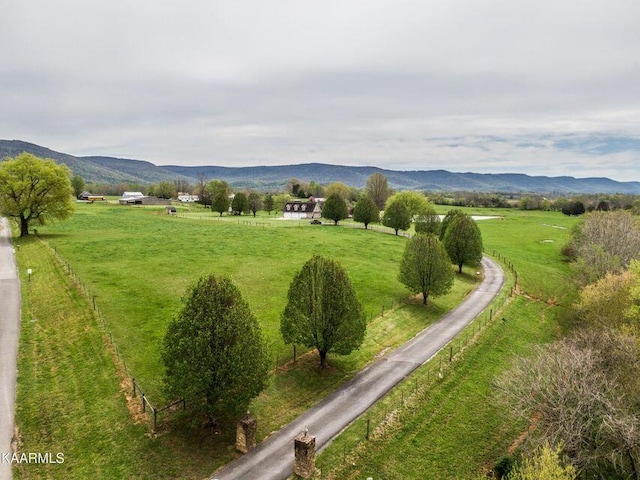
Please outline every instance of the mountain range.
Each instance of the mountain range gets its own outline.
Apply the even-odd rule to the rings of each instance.
[[[0,140],[0,158],[13,157],[23,152],[28,152],[43,158],[50,158],[69,167],[73,173],[82,176],[86,183],[116,184],[120,183],[149,184],[164,181],[185,180],[194,184],[199,177],[224,180],[235,188],[280,189],[292,178],[307,182],[314,181],[320,185],[338,181],[357,188],[364,187],[367,177],[376,172],[386,176],[392,188],[400,190],[407,189],[429,191],[476,191],[483,192],[560,194],[603,193],[640,194],[640,182],[620,182],[605,178],[589,178],[533,176],[515,173],[491,174],[469,173],[459,173],[442,170],[397,171],[373,167],[346,166],[317,163],[275,166],[235,167],[207,166],[158,166],[146,161],[102,156],[88,156],[80,157],[54,151],[45,147],[18,140]]]

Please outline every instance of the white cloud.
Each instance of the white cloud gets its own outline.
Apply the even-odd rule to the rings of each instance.
[[[454,170],[586,176],[593,175],[640,181],[638,170],[640,127],[640,44],[636,22],[640,15],[640,3],[629,0],[559,0],[554,2],[373,0],[312,1],[308,0],[178,2],[160,1],[89,3],[77,0],[10,2],[0,20],[0,103],[5,113],[0,118],[0,136],[29,141],[74,154],[106,154],[145,159],[159,163],[274,164],[315,161],[378,165],[390,168],[448,168]]]

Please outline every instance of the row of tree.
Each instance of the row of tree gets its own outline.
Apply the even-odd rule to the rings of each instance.
[[[579,215],[586,212],[624,210],[633,211],[634,214],[640,214],[640,198],[636,195],[628,195],[618,194],[614,195],[592,194],[584,194],[568,197],[563,196],[554,198],[550,198],[540,195],[532,195],[522,195],[515,205],[522,210],[533,210],[560,211],[568,215]]]
[[[236,191],[240,195],[237,202],[219,197],[213,202],[217,192],[225,188],[229,197],[233,197],[231,187],[222,180],[207,181],[202,175],[194,186],[183,180],[165,181],[145,186],[139,185],[122,185],[118,186],[90,185],[86,187],[97,193],[117,195],[124,190],[138,190],[162,198],[176,198],[180,192],[194,193],[199,196],[201,203],[222,214],[231,209],[232,215],[255,214],[262,208],[269,213],[274,210],[281,210],[290,198],[306,199],[310,197],[331,199],[329,212],[325,217],[337,223],[353,212],[354,218],[366,226],[379,220],[378,213],[386,209],[388,199],[393,193],[384,174],[376,173],[368,178],[364,189],[360,190],[340,182],[321,185],[313,181],[308,183],[294,178],[290,179],[283,192],[265,192],[243,189]],[[551,198],[536,194],[525,195],[475,192],[456,192],[447,194],[441,193],[424,193],[430,203],[445,205],[496,208],[508,208],[515,207],[525,210],[560,211],[567,215],[581,215],[586,212],[599,211],[628,210],[640,215],[640,199],[633,195],[590,195],[584,194],[572,197],[559,197]],[[407,212],[395,204],[389,215],[382,219],[384,224],[400,230],[408,229],[406,217],[416,220],[417,212]],[[75,175],[71,180],[76,198],[83,190],[85,185],[81,177]],[[370,200],[377,206],[377,212],[372,208]],[[337,197],[344,201],[346,207],[339,201]],[[352,210],[353,204],[361,206]],[[423,213],[428,219],[429,211]],[[412,194],[422,195],[416,191]]]
[[[264,387],[268,373],[268,356],[259,323],[235,286],[228,278],[211,275],[200,279],[186,292],[182,308],[170,323],[165,336],[162,356],[166,369],[166,383],[169,395],[180,396],[201,407],[212,418],[233,418],[245,411],[249,403]],[[366,332],[366,320],[363,307],[346,271],[334,260],[314,255],[292,279],[288,293],[288,301],[282,314],[280,330],[285,344],[300,345],[318,350],[321,367],[325,368],[329,352],[345,355],[360,347]],[[481,258],[482,242],[474,220],[461,213],[453,213],[446,231],[444,244],[432,233],[417,234],[406,243],[397,278],[413,293],[422,293],[424,305],[429,297],[445,294],[451,289],[454,278],[452,257],[461,268],[462,263],[478,264]],[[465,231],[470,228],[478,235],[474,242],[469,242]]]
[[[439,205],[492,208],[517,208],[524,210],[560,211],[572,215],[578,215],[585,212],[598,211],[633,210],[635,214],[640,214],[640,199],[638,195],[624,194],[581,194],[570,196],[557,196],[527,193],[523,194],[509,193],[488,193],[468,191],[458,192],[429,192],[425,193],[432,203]],[[580,207],[584,210],[579,212]]]
[[[76,198],[85,188],[83,179],[75,174],[69,182],[70,172],[66,166],[25,153],[13,159],[8,159],[0,164],[1,186],[3,195],[0,199],[0,213],[15,218],[20,223],[21,235],[27,235],[30,223],[36,221],[42,223],[49,219],[67,219],[73,210],[72,190]],[[367,229],[369,224],[380,222],[394,229],[397,235],[400,230],[407,230],[414,221],[417,232],[440,234],[440,219],[424,195],[417,192],[399,192],[392,196],[386,177],[378,173],[368,178],[365,190],[353,207],[354,220],[363,223]],[[222,215],[230,210],[238,215],[251,213],[255,216],[258,211],[263,209],[270,213],[274,209],[282,209],[287,198],[281,195],[267,194],[263,195],[256,191],[245,192],[241,191],[233,195],[229,184],[221,180],[206,181],[201,179],[202,183],[197,186],[200,202]],[[349,216],[352,190],[343,184],[335,182],[324,189],[329,195],[323,205],[323,216],[336,224]],[[148,188],[147,192],[166,198],[175,195],[175,189],[186,186],[179,183],[162,182]],[[380,213],[384,208],[384,215],[380,219]]]

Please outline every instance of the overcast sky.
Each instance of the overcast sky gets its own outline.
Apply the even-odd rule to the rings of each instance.
[[[194,0],[111,0],[105,3],[82,0],[9,0],[3,3],[0,21],[0,138],[23,140],[75,155],[107,155],[147,160],[159,164],[243,166],[317,162],[377,166],[399,170],[434,169],[481,172],[520,172],[535,175],[607,176],[619,180],[640,180],[640,2],[636,0],[424,0],[420,1]]]

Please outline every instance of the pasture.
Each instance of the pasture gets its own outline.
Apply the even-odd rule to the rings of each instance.
[[[202,275],[214,272],[232,277],[261,323],[273,357],[274,374],[267,390],[250,407],[260,420],[259,438],[287,422],[370,362],[376,355],[399,344],[457,304],[475,284],[475,272],[467,269],[450,295],[435,299],[428,309],[407,300],[408,292],[397,280],[397,265],[406,239],[359,229],[310,225],[306,222],[284,222],[268,216],[215,219],[216,215],[196,208],[177,218],[162,214],[159,208],[133,208],[97,204],[79,206],[73,220],[39,229],[42,237],[62,256],[92,293],[127,364],[154,403],[164,403],[161,380],[160,346],[167,322],[178,307],[185,287]],[[104,387],[113,415],[100,429],[104,438],[101,450],[110,454],[109,467],[120,478],[174,478],[179,470],[184,478],[202,478],[232,456],[229,431],[217,436],[205,435],[197,424],[165,424],[157,436],[147,437],[142,426],[131,422],[118,384],[124,375],[106,367],[99,340],[103,336],[91,314],[91,305],[73,293],[61,268],[48,273],[49,290],[60,284],[58,296],[72,295],[72,309],[81,320],[33,341],[56,345],[63,362],[53,354],[42,357],[37,346],[26,347],[21,355],[22,383],[20,423],[26,431],[25,446],[59,442],[60,431],[49,432],[44,441],[37,423],[41,409],[68,412],[62,407],[69,396],[76,398],[88,377]],[[329,356],[330,368],[319,371],[315,354],[301,355],[293,365],[291,347],[283,345],[279,332],[279,319],[293,275],[314,252],[333,257],[345,266],[367,311],[369,326],[364,348],[346,357]],[[575,220],[555,213],[498,211],[505,218],[480,222],[487,253],[502,252],[519,270],[525,295],[558,301],[571,297],[565,282],[569,267],[560,261],[559,250]],[[55,420],[71,433],[65,441],[69,445],[77,443],[73,432],[94,426],[92,422],[103,415],[93,409],[87,419],[87,407],[95,400],[88,397],[72,408],[76,413],[56,416]],[[101,472],[88,458],[96,455],[94,445],[82,441],[85,454],[70,459],[65,474],[51,478],[83,478]],[[41,255],[43,266],[50,263],[40,242],[29,242],[19,253],[21,266]],[[80,339],[92,338],[87,346],[78,339],[80,352],[64,350],[69,338],[63,331],[74,331]],[[67,381],[56,380],[53,372],[47,381],[31,382],[42,367],[61,372]],[[117,449],[119,438],[127,438],[127,455]],[[38,478],[33,469],[22,469],[19,477]],[[544,335],[521,338],[525,345],[548,337]],[[77,371],[72,367],[77,360],[91,366]],[[47,304],[37,305],[38,315],[46,315]],[[27,323],[32,308],[29,299],[24,314]],[[481,352],[473,363],[480,366],[486,360]],[[455,401],[447,394],[440,395],[438,402]],[[506,366],[506,357],[498,361],[496,371]],[[473,448],[465,453],[470,457],[479,456]],[[451,428],[459,429],[452,412]],[[91,377],[91,367],[103,372]],[[558,324],[552,319],[549,328],[556,329]],[[26,384],[38,385],[25,392]]]
[[[370,320],[406,299],[408,292],[397,280],[397,263],[404,247],[404,238],[357,229],[311,225],[307,222],[285,222],[266,218],[256,227],[252,218],[223,217],[223,221],[216,220],[216,214],[198,218],[177,218],[162,214],[158,208],[130,208],[117,206],[81,205],[72,220],[41,230],[41,235],[71,267],[91,291],[122,354],[149,395],[156,398],[162,394],[159,381],[162,373],[159,348],[168,322],[180,305],[181,297],[187,286],[203,275],[211,273],[227,275],[237,284],[261,324],[272,354],[274,368],[292,358],[292,347],[283,345],[279,331],[279,316],[285,305],[290,282],[297,270],[314,254],[328,256],[340,262],[348,272]],[[464,276],[450,298],[434,299],[432,311],[436,316],[453,305],[475,280]],[[423,320],[408,328],[413,332],[423,327]],[[329,357],[334,363],[340,360],[336,357]]]
[[[496,210],[501,219],[479,222],[486,250],[490,254],[494,251],[516,267],[519,284],[516,295],[498,314],[498,319],[469,344],[453,363],[442,379],[435,380],[434,365],[427,365],[413,375],[400,390],[412,392],[414,383],[422,388],[402,407],[398,393],[392,393],[338,437],[318,459],[325,478],[338,479],[380,478],[395,479],[418,478],[484,478],[500,458],[513,453],[529,426],[514,423],[499,403],[499,393],[492,386],[492,380],[507,368],[515,355],[527,355],[532,345],[551,341],[559,337],[569,320],[568,310],[577,290],[571,279],[571,265],[563,260],[560,251],[578,219],[551,212],[528,212]],[[383,424],[369,442],[364,437],[367,419],[373,419],[373,427]],[[487,210],[463,209],[468,213],[484,214]],[[388,421],[387,412],[393,412],[391,424],[383,425]],[[447,352],[442,352],[443,361],[447,364]]]

